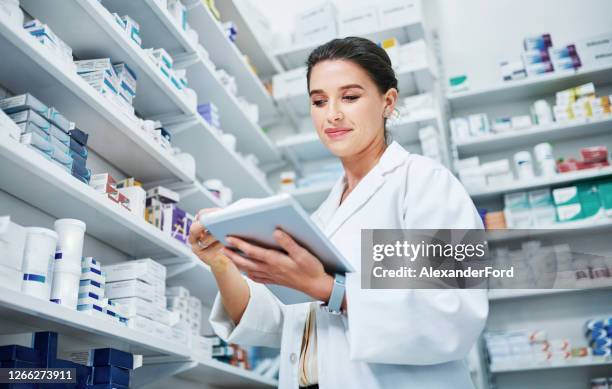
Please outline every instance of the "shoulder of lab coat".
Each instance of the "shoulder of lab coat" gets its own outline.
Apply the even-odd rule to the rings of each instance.
[[[347,316],[351,359],[373,363],[423,365],[436,364],[463,359],[467,354],[484,327],[488,311],[488,303],[485,290],[361,290],[360,273],[349,273],[347,277]],[[482,223],[471,199],[461,184],[446,168],[434,161],[424,157],[397,151],[392,173],[383,169],[382,174],[390,174],[388,185],[402,185],[404,199],[402,213],[403,225],[394,228],[419,229],[432,228],[481,229]],[[402,159],[403,163],[398,167],[397,161]]]
[[[227,342],[255,346],[261,346],[277,348],[281,347],[281,338],[284,318],[283,305],[266,287],[245,278],[248,284],[250,292],[250,298],[244,313],[239,323],[235,325],[233,321],[228,315],[223,306],[220,295],[216,296],[211,312],[209,321],[215,333]]]

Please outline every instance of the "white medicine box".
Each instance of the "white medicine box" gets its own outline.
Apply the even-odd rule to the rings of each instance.
[[[307,71],[306,67],[300,67],[274,76],[272,81],[273,85],[273,94],[274,98],[279,99],[303,94],[307,92],[306,71]]]
[[[22,267],[26,237],[26,232],[25,228],[11,221],[10,216],[2,216],[0,219],[0,265],[11,268],[15,270],[21,271]]]
[[[296,18],[296,26],[294,38],[295,43],[310,43],[330,40],[337,37],[337,29],[336,24],[337,12],[335,7],[332,3],[328,1],[316,7],[307,10],[299,14]]]
[[[379,28],[378,15],[378,10],[374,7],[365,7],[363,8],[351,9],[343,10],[338,17],[338,30],[340,37],[362,34],[366,32],[375,30]]]
[[[584,39],[576,42],[576,48],[583,65],[585,68],[599,66],[606,64],[612,64],[612,32],[607,33]]]
[[[378,18],[380,26],[384,28],[400,25],[406,25],[415,23],[422,20],[422,15],[421,0],[394,0],[392,1],[387,1],[381,2],[378,6]]]

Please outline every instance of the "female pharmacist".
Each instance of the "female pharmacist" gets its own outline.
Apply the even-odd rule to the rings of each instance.
[[[359,273],[348,273],[344,284],[341,277],[327,274],[318,260],[279,229],[275,237],[287,254],[255,246],[235,238],[228,240],[252,259],[247,259],[223,247],[199,223],[191,228],[190,241],[193,251],[211,267],[220,291],[213,305],[210,320],[215,332],[227,341],[246,345],[281,347],[279,388],[288,389],[311,386],[323,389],[354,388],[427,388],[472,388],[472,383],[464,359],[483,328],[488,312],[487,298],[483,290],[361,290]],[[315,49],[308,58],[307,81],[311,104],[311,116],[321,142],[341,160],[345,173],[312,218],[356,269],[360,268],[360,230],[364,228],[415,229],[446,228],[468,229],[483,228],[479,216],[465,190],[448,170],[430,159],[409,153],[396,143],[387,143],[386,121],[393,111],[398,98],[397,82],[388,56],[384,50],[366,39],[351,37],[333,40]],[[322,303],[287,305],[280,303],[263,284],[269,283],[287,286],[308,294]]]

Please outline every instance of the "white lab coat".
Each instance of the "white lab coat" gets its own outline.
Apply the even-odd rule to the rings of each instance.
[[[348,308],[347,316],[330,315],[322,309],[317,310],[318,364],[319,388],[324,389],[351,388],[375,389],[379,388],[460,389],[473,387],[464,359],[484,327],[488,312],[488,302],[484,290],[361,290],[360,275],[356,272],[347,275],[346,293]],[[410,154],[394,141],[385,151],[379,162],[362,180],[338,208],[344,184],[343,179],[337,182],[329,196],[311,217],[356,269],[360,269],[360,232],[362,228],[373,229],[482,228],[481,220],[470,198],[462,186],[448,170],[436,162],[422,156]],[[211,311],[210,322],[215,332],[226,341],[255,346],[281,347],[279,389],[298,389],[298,374],[299,356],[304,327],[309,304],[283,305],[262,285],[248,280],[251,297],[239,325],[235,326],[225,311],[218,295]]]

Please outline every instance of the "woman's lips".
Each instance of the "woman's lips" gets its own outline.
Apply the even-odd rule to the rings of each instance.
[[[326,128],[325,131],[326,135],[331,139],[338,139],[343,137],[347,134],[352,131],[350,128]]]

